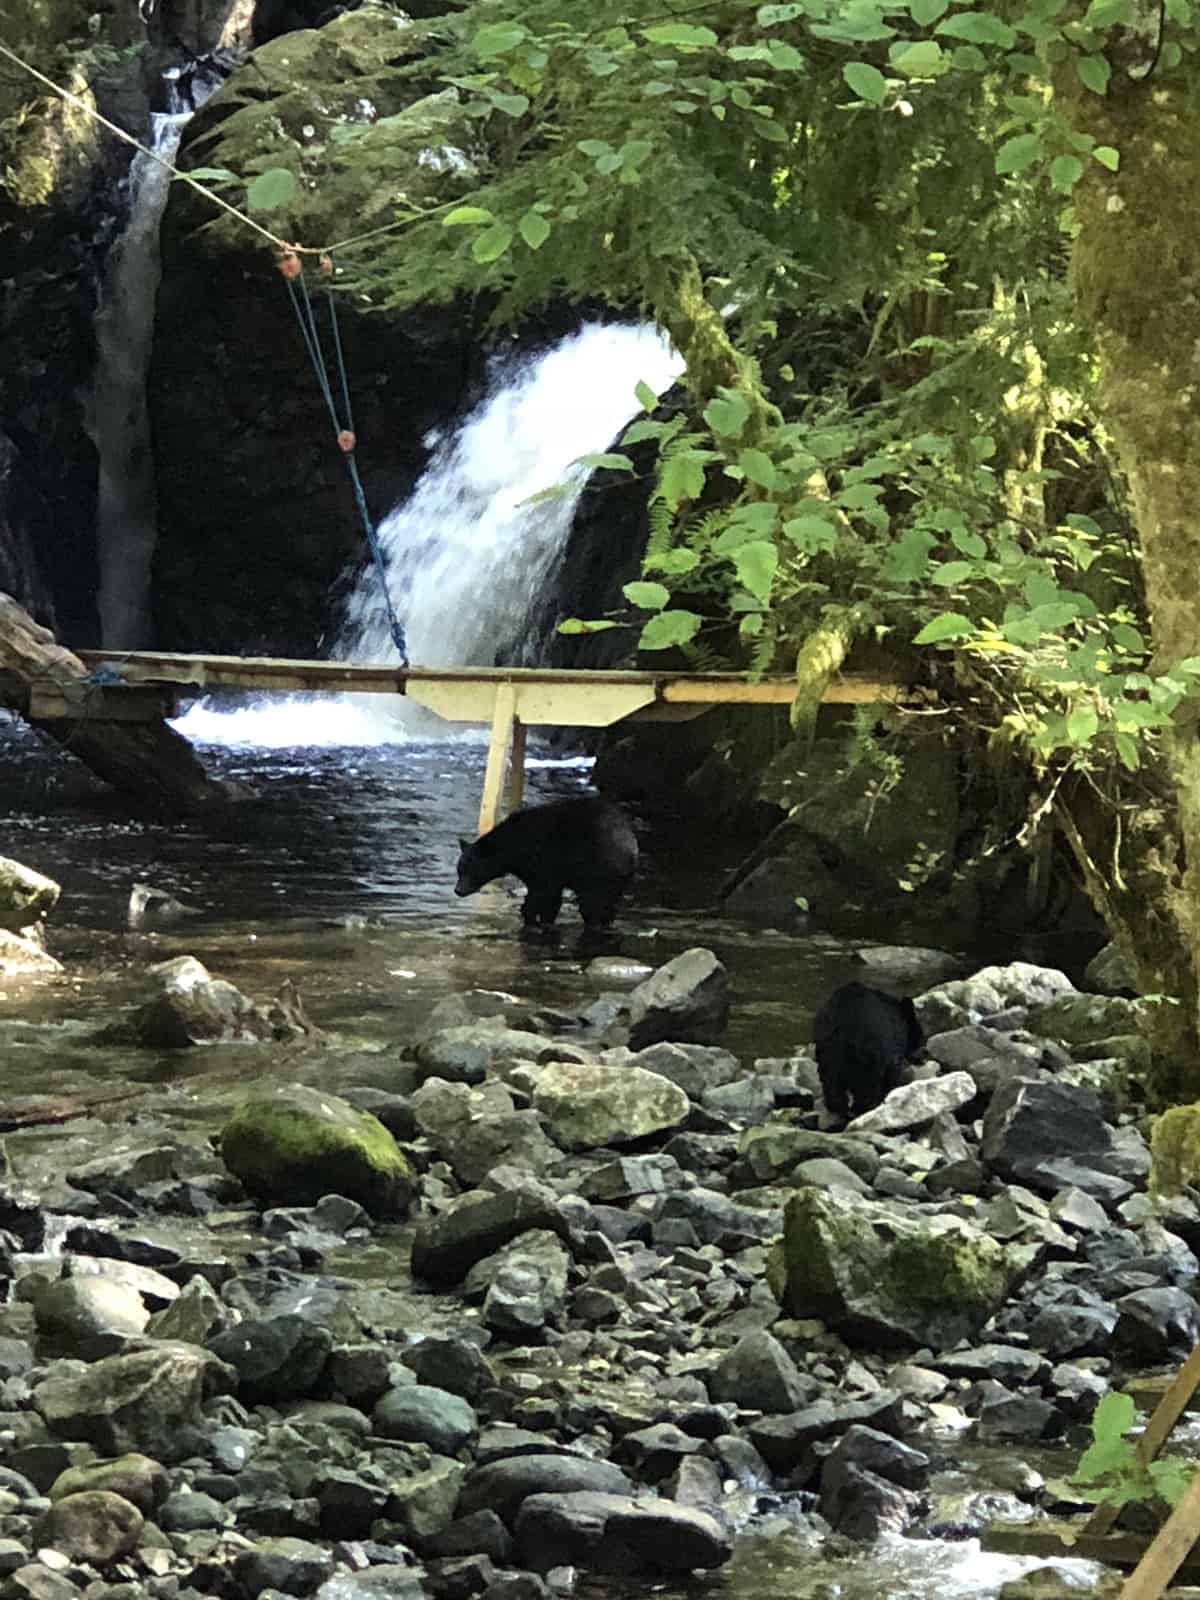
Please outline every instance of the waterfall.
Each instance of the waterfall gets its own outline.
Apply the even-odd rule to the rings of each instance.
[[[88,427],[100,460],[96,534],[100,578],[98,602],[103,647],[111,649],[145,648],[150,641],[150,569],[157,536],[157,504],[145,385],[152,344],[156,295],[160,279],[159,228],[172,180],[169,169],[140,150],[131,166],[128,180],[129,220],[108,259],[95,322],[96,358]],[[190,111],[153,114],[150,147],[162,161],[172,162]]]
[[[463,422],[432,442],[434,455],[411,496],[380,522],[377,535],[385,555],[393,605],[405,625],[411,661],[419,666],[494,665],[498,659],[531,665],[539,642],[529,636],[528,620],[564,548],[589,470],[574,463],[585,454],[605,450],[639,408],[634,392],[639,380],[659,394],[677,377],[682,364],[664,337],[650,325],[589,324],[544,353],[498,362],[487,394]],[[346,604],[344,622],[332,654],[347,661],[395,660],[376,568],[365,565]]]
[[[590,323],[545,352],[498,359],[485,397],[465,418],[426,440],[433,454],[411,495],[384,518],[378,529],[394,606],[406,629],[410,659],[420,666],[493,665],[497,659],[535,665],[538,644],[529,620],[565,548],[589,469],[575,464],[580,456],[607,449],[640,407],[634,390],[643,381],[658,395],[671,385],[683,364],[661,333],[646,325]],[[185,735],[205,743],[267,745],[368,745],[464,733],[396,695],[323,696],[264,701],[226,711],[196,705],[177,725]],[[344,621],[330,653],[338,660],[395,661],[376,566],[368,562],[359,573],[345,605]]]

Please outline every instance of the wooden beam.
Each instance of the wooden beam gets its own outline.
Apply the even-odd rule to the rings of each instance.
[[[479,834],[487,833],[496,824],[505,772],[505,763],[514,728],[516,696],[513,685],[501,682],[495,689],[493,715],[479,816]]]
[[[982,1548],[994,1553],[1042,1557],[1076,1557],[1131,1569],[1136,1568],[1146,1554],[1149,1543],[1147,1536],[1122,1529],[1114,1529],[1102,1534],[1089,1534],[1086,1524],[1077,1520],[1046,1520],[1034,1522],[997,1521],[987,1525],[980,1535]],[[1182,1562],[1182,1570],[1190,1576],[1200,1572],[1200,1561],[1194,1548],[1187,1552]],[[1123,1592],[1119,1600],[1130,1600]]]
[[[1192,1480],[1136,1567],[1121,1589],[1119,1600],[1158,1600],[1179,1569],[1191,1558],[1194,1565],[1194,1547],[1200,1527],[1200,1474]]]
[[[509,773],[508,812],[513,812],[521,806],[524,794],[527,735],[526,725],[519,718],[513,722]]]

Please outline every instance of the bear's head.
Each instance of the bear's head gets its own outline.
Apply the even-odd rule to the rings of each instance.
[[[502,874],[491,862],[487,836],[473,842],[460,836],[460,854],[457,865],[457,879],[454,892],[459,898],[471,895]]]

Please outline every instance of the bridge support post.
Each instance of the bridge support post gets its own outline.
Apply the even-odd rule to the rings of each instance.
[[[506,762],[512,744],[514,776],[510,783],[523,782],[525,730],[516,719],[516,691],[512,682],[502,682],[496,686],[491,729],[479,816],[479,833],[485,833],[495,826],[504,782]],[[519,746],[521,779],[515,779]]]

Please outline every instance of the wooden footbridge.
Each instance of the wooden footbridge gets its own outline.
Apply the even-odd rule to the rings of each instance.
[[[491,724],[480,816],[480,831],[493,826],[505,797],[510,808],[520,804],[524,786],[526,731],[531,727],[606,727],[625,722],[689,720],[716,705],[788,705],[797,695],[794,678],[753,679],[743,674],[507,668],[430,668],[331,661],[144,652],[69,651],[7,595],[0,593],[0,702],[70,750],[110,784],[159,804],[186,807],[231,799],[230,786],[206,773],[186,740],[167,724],[185,701],[216,690],[235,689],[259,694],[397,694],[449,721]],[[871,676],[846,674],[830,680],[823,698],[827,703],[915,703],[920,696],[900,685]]]
[[[82,650],[80,657],[87,666],[120,673],[120,683],[86,684],[90,718],[132,720],[176,715],[181,700],[222,688],[266,693],[339,693],[399,695],[450,722],[491,724],[479,822],[481,833],[494,825],[505,797],[508,810],[520,805],[524,793],[526,730],[541,727],[608,727],[617,723],[687,721],[718,705],[788,705],[796,695],[795,679],[776,677],[753,680],[743,674],[507,668],[423,668],[313,660],[150,653],[120,654]],[[824,698],[828,703],[855,704],[912,698],[899,686],[863,676],[847,675],[830,682]],[[43,687],[31,693],[30,714],[39,721],[79,716],[78,693]]]

